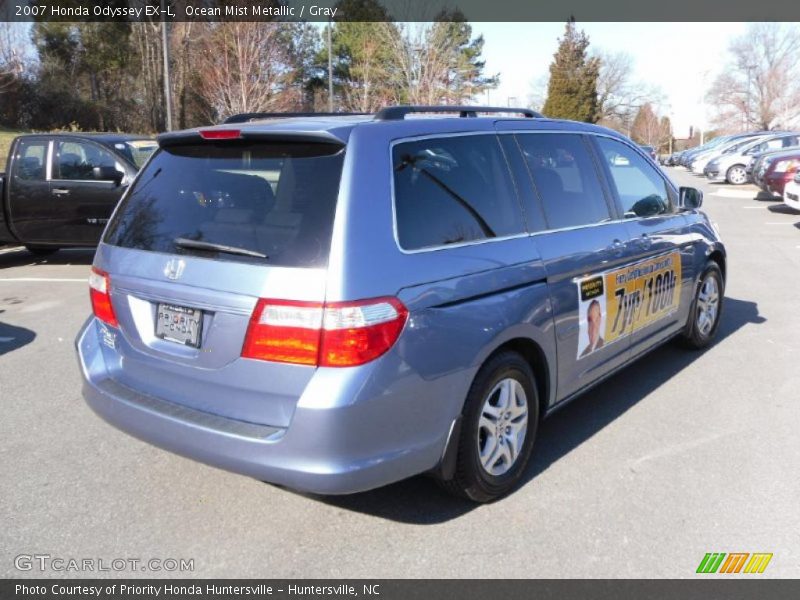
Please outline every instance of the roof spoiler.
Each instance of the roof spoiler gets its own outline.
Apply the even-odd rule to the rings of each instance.
[[[183,131],[162,133],[155,138],[161,148],[165,147],[213,142],[246,141],[266,141],[290,143],[326,143],[344,147],[345,141],[326,131],[255,131],[246,129],[228,128],[221,126],[213,126],[211,127]]]

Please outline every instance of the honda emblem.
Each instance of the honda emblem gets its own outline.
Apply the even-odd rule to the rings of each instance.
[[[164,273],[167,278],[171,280],[176,280],[181,277],[185,268],[185,261],[181,259],[170,259],[167,263],[164,269]]]

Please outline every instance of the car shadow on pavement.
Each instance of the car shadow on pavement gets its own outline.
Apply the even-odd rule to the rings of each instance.
[[[770,212],[778,214],[784,214],[793,216],[797,216],[798,212],[785,204],[781,203],[782,204],[777,204],[768,206],[767,208]]]
[[[782,202],[782,196],[776,196],[770,193],[763,191],[759,191],[754,198],[754,200],[763,201]]]
[[[0,356],[18,349],[28,344],[34,340],[36,336],[35,332],[25,328],[19,327],[0,321]],[[4,311],[0,310],[1,315]]]
[[[36,265],[91,265],[93,260],[96,248],[77,248],[63,249],[51,254],[42,256],[31,253],[26,249],[21,247],[4,249],[0,256],[0,270],[5,268]]]
[[[668,380],[677,375],[702,353],[679,348],[675,343],[668,343],[648,354],[648,359],[634,362],[587,394],[576,399],[542,423],[532,458],[521,486],[529,485],[534,478],[611,423]],[[439,488],[431,478],[418,476],[378,489],[353,495],[328,497],[303,494],[307,497],[339,508],[399,522],[421,525],[442,523],[461,516],[475,509],[479,505],[452,497]],[[715,344],[724,343],[725,339],[746,325],[763,323],[767,320],[759,314],[757,303],[725,297],[723,313]],[[660,365],[658,370],[653,369],[654,364]]]

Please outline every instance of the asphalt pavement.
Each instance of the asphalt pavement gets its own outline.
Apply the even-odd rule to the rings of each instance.
[[[713,185],[680,169],[667,170],[680,185],[694,185],[706,191],[704,208],[718,225],[729,252],[728,284],[717,344],[694,354],[671,345],[658,349],[544,422],[524,486],[508,497],[491,505],[477,506],[451,498],[422,476],[360,495],[326,498],[304,495],[205,466],[154,448],[106,425],[83,403],[73,339],[90,311],[86,281],[93,252],[71,249],[40,260],[21,248],[0,247],[0,576],[396,577],[691,577],[707,552],[773,552],[773,557],[762,577],[800,577],[800,214],[788,212],[779,202],[756,199],[756,188]],[[109,568],[113,560],[192,559],[194,571],[156,572],[126,565],[121,571],[39,571],[38,563],[16,558],[38,554],[63,559],[90,559]]]

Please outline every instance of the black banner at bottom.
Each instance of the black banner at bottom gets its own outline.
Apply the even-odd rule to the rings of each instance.
[[[459,600],[519,599],[556,600],[594,600],[657,599],[684,600],[795,599],[800,597],[800,580],[738,579],[711,579],[700,576],[696,579],[678,580],[364,580],[337,580],[131,579],[12,579],[0,580],[0,596],[3,600],[40,599],[63,600],[93,599],[98,600],[229,600],[247,598],[262,600],[291,598],[299,600],[373,598],[384,600],[401,600],[455,598]]]

